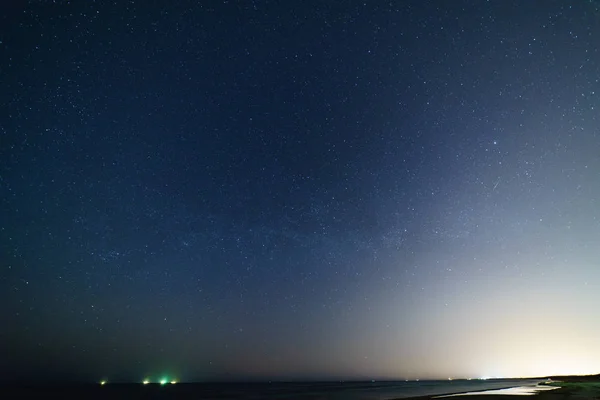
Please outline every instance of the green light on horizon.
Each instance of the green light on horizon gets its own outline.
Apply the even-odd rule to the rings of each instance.
[[[160,384],[162,385],[166,385],[168,381],[168,380],[164,378],[160,380]]]

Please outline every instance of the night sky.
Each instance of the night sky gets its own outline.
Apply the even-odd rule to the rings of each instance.
[[[0,366],[2,379],[35,378],[134,380],[168,374],[181,380],[264,379],[397,379],[533,375],[600,372],[600,3],[593,1],[219,1],[56,1],[2,1],[0,25]]]

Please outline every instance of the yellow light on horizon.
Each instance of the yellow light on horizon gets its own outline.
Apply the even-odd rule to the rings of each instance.
[[[169,383],[173,384],[176,384],[177,382],[178,381],[174,380]]]
[[[102,386],[106,384],[107,382],[104,380],[103,379],[100,383],[101,386],[102,384]]]
[[[144,385],[146,385],[150,383],[151,382],[147,379],[146,378],[143,382]]]

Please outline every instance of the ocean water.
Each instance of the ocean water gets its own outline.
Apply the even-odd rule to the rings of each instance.
[[[446,395],[440,396],[434,396],[434,398],[444,398],[457,396],[470,395],[492,394],[499,395],[535,395],[541,392],[555,390],[561,388],[557,386],[545,386],[541,385],[539,386],[522,386],[510,388],[496,389],[481,391],[463,393]]]
[[[259,399],[294,399],[375,400],[383,400],[454,393],[469,392],[523,386],[535,386],[540,380],[522,380],[469,380],[437,381],[363,382],[335,382],[313,383],[269,383],[205,384],[192,385],[186,389],[193,392],[200,398],[252,400]],[[184,384],[177,389],[184,389]]]
[[[143,385],[139,383],[135,384],[77,385],[25,386],[5,387],[1,398],[59,398],[63,400],[76,399],[111,399],[109,400],[148,398],[171,400],[190,399],[273,400],[291,399],[306,400],[385,400],[490,390],[522,386],[535,386],[540,380],[496,380],[413,381],[352,382],[268,383],[182,383],[162,386],[157,384]]]

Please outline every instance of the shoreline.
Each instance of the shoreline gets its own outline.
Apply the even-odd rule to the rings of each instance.
[[[432,400],[450,397],[465,397],[461,400],[519,400],[514,397],[527,396],[533,397],[536,400],[567,400],[573,398],[580,400],[600,400],[600,375],[595,375],[591,376],[553,377],[545,379],[535,385],[525,386],[521,385],[513,386],[509,388],[443,394],[439,395],[422,396],[407,398],[396,398],[392,400]],[[522,393],[510,393],[510,389],[519,389],[517,388],[529,389]],[[537,391],[532,388],[538,388]]]
[[[477,398],[487,396],[495,396],[491,399],[486,397],[487,400],[501,400],[497,397],[509,396],[514,400],[515,394],[496,394],[496,392],[510,390],[518,388],[532,388],[543,387],[542,383],[545,379],[541,378],[539,379],[534,379],[538,382],[523,383],[525,382],[514,382],[509,385],[492,388],[479,389],[473,390],[466,390],[455,392],[449,392],[426,395],[419,396],[401,397],[391,398],[387,400],[434,400],[452,397],[457,397],[468,396],[468,400],[477,400]]]
[[[548,391],[561,389],[559,386],[553,386],[536,384],[536,385],[517,386],[505,388],[474,391],[432,396],[436,399],[441,398],[464,396],[471,396],[494,395],[509,395],[513,396],[517,395],[524,396],[534,396]]]
[[[484,393],[487,392],[492,392],[487,390],[475,392],[470,392],[450,393],[441,395],[437,395],[399,398],[394,398],[389,400],[436,400],[442,398],[459,397],[468,398],[468,400],[518,400],[518,397],[526,396],[534,398],[537,400],[560,400],[564,398],[570,397],[569,392],[563,392],[561,387],[558,387],[554,390],[543,391],[532,394],[504,394]],[[501,391],[505,389],[497,389]],[[519,388],[517,386],[513,388]],[[508,389],[513,389],[511,388],[505,388]]]

